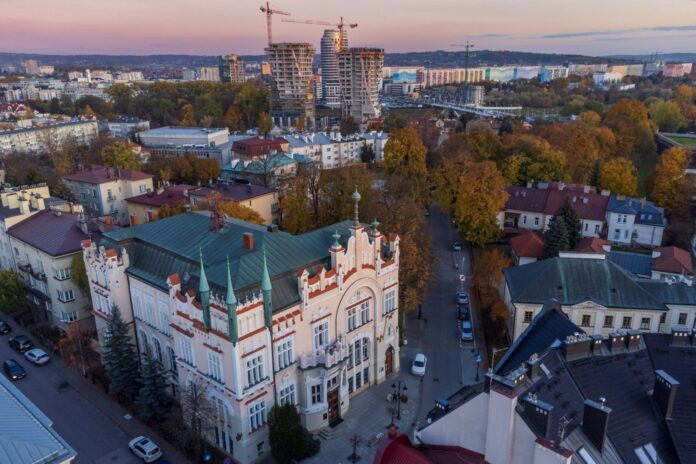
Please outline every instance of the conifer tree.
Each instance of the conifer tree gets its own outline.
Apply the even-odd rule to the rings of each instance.
[[[107,324],[108,338],[104,344],[103,361],[106,373],[110,380],[109,393],[132,400],[138,390],[138,360],[133,342],[128,329],[122,318],[118,306],[113,305],[110,318]]]
[[[142,419],[146,421],[153,417],[161,417],[165,410],[168,401],[168,397],[166,393],[166,385],[164,373],[161,363],[153,358],[148,350],[148,352],[141,362],[139,377],[140,388],[135,402],[140,406],[140,412]]]
[[[570,199],[567,196],[564,201],[557,211],[555,217],[558,220],[562,220],[564,223],[567,235],[568,245],[566,249],[574,249],[576,245],[581,239],[581,223],[575,210],[572,206]]]
[[[545,242],[544,245],[544,258],[549,258],[557,256],[561,250],[567,250],[569,247],[569,242],[567,229],[564,221],[557,216],[550,220],[549,227],[544,235]]]

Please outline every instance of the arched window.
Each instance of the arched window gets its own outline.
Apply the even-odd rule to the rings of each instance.
[[[162,351],[160,343],[157,338],[153,337],[153,349],[154,347],[153,355],[154,359],[160,363],[161,365],[162,361]]]
[[[172,373],[173,377],[176,378],[178,377],[178,374],[176,362],[176,356],[174,351],[172,347],[168,345],[167,345],[166,349],[167,355],[168,367]]]
[[[148,338],[146,334],[142,329],[139,333],[140,349],[141,353],[143,353],[143,354],[148,352]]]

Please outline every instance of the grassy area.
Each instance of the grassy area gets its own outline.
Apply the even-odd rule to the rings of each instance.
[[[668,138],[688,148],[692,149],[696,149],[696,137],[694,137],[672,136]]]

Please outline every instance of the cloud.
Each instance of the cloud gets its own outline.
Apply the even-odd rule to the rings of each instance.
[[[535,37],[541,39],[554,39],[575,38],[601,36],[614,36],[638,32],[662,32],[685,31],[696,31],[696,25],[685,25],[681,26],[660,26],[637,28],[611,30],[595,31],[584,31],[568,33],[563,33],[547,34]]]

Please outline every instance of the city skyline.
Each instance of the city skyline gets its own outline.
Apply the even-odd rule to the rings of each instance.
[[[373,2],[357,0],[349,4],[333,1],[308,0],[299,4],[287,0],[275,2],[272,6],[292,13],[292,19],[335,21],[343,14],[347,22],[358,22],[359,28],[350,31],[351,41],[355,46],[379,46],[389,52],[440,50],[462,50],[450,45],[472,40],[478,49],[512,49],[518,51],[572,53],[592,55],[692,52],[696,37],[696,21],[690,23],[683,18],[696,18],[696,0],[663,0],[657,10],[652,2],[619,0],[609,3],[598,0],[587,0],[573,10],[567,3],[530,0],[510,5],[505,0],[458,2],[439,0],[401,4],[391,0]],[[48,0],[35,0],[32,10],[21,0],[6,0],[0,20],[0,51],[12,52],[66,54],[199,54],[210,55],[230,53],[261,55],[266,44],[266,23],[258,0],[244,0],[238,4],[216,0],[207,1],[205,8],[184,0],[137,2],[130,0],[109,4],[72,0],[63,1],[58,12]],[[317,48],[323,31],[320,26],[282,23],[279,15],[273,18],[274,41],[308,41]],[[36,15],[42,9],[50,14]]]

